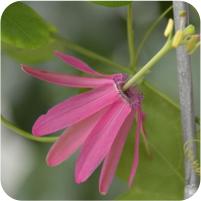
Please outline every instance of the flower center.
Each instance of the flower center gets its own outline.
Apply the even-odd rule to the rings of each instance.
[[[130,104],[133,109],[135,109],[139,106],[140,106],[142,101],[144,97],[142,93],[136,88],[138,87],[131,87],[129,88],[125,91],[122,90],[123,84],[124,86],[125,81],[119,80],[117,82],[116,80],[116,85],[119,93],[122,97],[125,100]]]

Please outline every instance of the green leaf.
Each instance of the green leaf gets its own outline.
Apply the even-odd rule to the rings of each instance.
[[[96,4],[108,7],[117,7],[126,6],[132,2],[130,1],[90,1]]]
[[[53,39],[51,34],[57,30],[51,25],[50,25],[46,22],[31,8],[23,3],[19,2],[17,2],[8,6],[3,13],[1,21],[2,35],[2,41],[7,44],[14,46],[18,48],[37,48],[42,46],[52,41]]]
[[[134,181],[133,187],[119,199],[142,200],[167,200],[171,199],[178,200],[183,200],[184,180],[183,153],[182,132],[180,122],[180,114],[179,109],[166,100],[146,84],[145,83],[142,87],[144,95],[143,109],[146,115],[145,118],[145,126],[148,136],[148,140],[152,154],[152,158],[147,156],[141,137],[140,150],[140,155],[139,166]],[[133,157],[134,141],[134,132],[133,130],[129,137],[119,166],[118,175],[127,181]]]
[[[7,43],[2,43],[2,48],[5,53],[14,59],[22,63],[26,63],[33,64],[38,63],[49,60],[50,59],[54,56],[53,55],[54,50],[63,50],[64,48],[60,41],[54,40],[56,41],[51,41],[51,42],[46,44],[41,47],[33,49],[27,48],[18,48],[14,46],[6,44]]]

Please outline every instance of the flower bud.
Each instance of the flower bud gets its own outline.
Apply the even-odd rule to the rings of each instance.
[[[183,31],[179,30],[178,30],[175,35],[173,39],[172,45],[175,49],[176,48],[179,46],[183,39]]]
[[[164,36],[166,37],[170,36],[168,35],[171,34],[173,30],[174,23],[173,19],[170,18],[168,21],[167,25],[164,32]]]
[[[183,31],[184,36],[189,35],[191,35],[195,33],[195,26],[191,25],[188,25]]]
[[[191,54],[199,47],[200,43],[200,36],[198,35],[195,35],[191,36],[191,37],[186,44],[186,49],[189,54]]]
[[[186,17],[186,11],[185,10],[181,10],[179,13],[179,16],[182,17]]]

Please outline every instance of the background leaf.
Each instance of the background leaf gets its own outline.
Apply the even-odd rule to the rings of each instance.
[[[96,4],[108,7],[118,7],[125,6],[131,3],[131,1],[90,1]]]
[[[46,23],[33,9],[26,5],[20,2],[17,2],[10,5],[9,5],[3,13],[1,21],[2,35],[2,41],[10,45],[14,46],[18,48],[36,48],[46,44],[53,40],[51,34],[57,30],[52,26]]]
[[[28,48],[18,48],[14,46],[4,43],[2,43],[2,48],[6,54],[10,56],[14,59],[20,62],[32,64],[39,63],[48,60],[53,57],[53,54],[54,50],[63,50],[63,46],[60,41],[58,41],[54,40],[46,44],[41,47],[36,48],[32,49]]]
[[[146,114],[145,125],[148,135],[148,141],[151,149],[152,155],[151,159],[147,156],[141,138],[140,151],[140,161],[133,187],[127,192],[119,199],[158,200],[164,200],[175,199],[173,200],[183,199],[184,180],[183,159],[183,151],[182,134],[180,122],[180,113],[178,109],[167,101],[164,101],[164,98],[160,96],[147,85],[143,85],[142,89],[144,94],[143,110]],[[133,157],[134,137],[133,130],[127,142],[119,168],[119,176],[127,180]]]

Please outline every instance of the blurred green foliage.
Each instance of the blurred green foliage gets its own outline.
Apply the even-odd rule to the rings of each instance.
[[[19,48],[2,42],[2,48],[3,48],[5,53],[15,59],[19,61],[23,61],[25,63],[33,64],[38,63],[49,60],[50,59],[53,57],[53,51],[58,49],[62,50],[63,49],[63,45],[58,41],[54,40],[50,42],[45,44],[40,47],[32,49],[26,48]]]
[[[131,1],[90,1],[93,3],[104,6],[111,7],[118,7],[125,6],[131,3]]]
[[[142,90],[144,94],[143,109],[146,113],[145,120],[145,126],[148,137],[148,141],[152,154],[152,159],[148,156],[144,148],[142,138],[141,140],[139,165],[132,189],[128,191],[125,195],[119,197],[120,199],[131,200],[179,200],[183,200],[184,180],[183,154],[182,131],[180,121],[180,114],[179,109],[167,101],[166,101],[147,85],[143,85]],[[119,168],[119,176],[127,180],[133,158],[134,146],[134,131],[128,136],[127,142]]]

